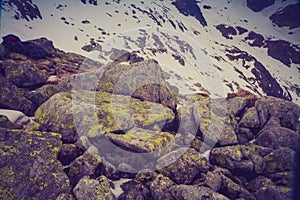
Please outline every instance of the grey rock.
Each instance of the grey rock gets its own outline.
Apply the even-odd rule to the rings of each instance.
[[[62,144],[60,140],[61,139],[60,135],[54,133],[50,133],[33,131],[29,133],[19,130],[9,130],[0,128],[0,150],[1,154],[0,167],[0,177],[1,199],[28,199],[32,198],[41,199],[55,199],[62,193],[70,193],[70,183],[68,177],[63,171],[63,167],[57,159],[58,151]]]
[[[70,168],[68,174],[69,180],[70,178],[71,185],[76,185],[81,178],[87,175],[92,177],[97,175],[97,171],[98,170],[101,164],[101,158],[98,153],[97,149],[93,147],[90,147],[84,154],[77,158],[70,164]]]
[[[158,165],[157,167],[163,175],[168,177],[172,179],[175,183],[180,184],[187,184],[191,183],[194,178],[199,174],[202,173],[206,173],[208,170],[208,166],[206,158],[202,156],[199,152],[192,148],[184,148],[171,152],[167,154],[162,157],[157,161]],[[166,166],[161,169],[160,165]],[[185,169],[190,169],[188,170],[183,170]]]
[[[40,86],[45,83],[48,78],[48,74],[44,71],[40,70],[36,67],[34,63],[33,63],[29,60],[18,62],[17,62],[13,60],[4,60],[3,64],[5,68],[5,75],[6,79],[14,84],[19,87],[24,88],[32,88]]]
[[[278,200],[290,200],[292,197],[292,189],[287,187],[281,186],[276,186],[274,187],[263,187],[258,190],[255,194],[256,199],[259,200],[271,199]]]
[[[239,125],[240,127],[251,128],[258,128],[260,125],[259,117],[258,115],[255,107],[254,107],[247,109],[247,110],[243,116],[242,117],[240,123],[239,121]]]
[[[228,100],[227,104],[227,108],[229,112],[233,114],[235,116],[240,116],[242,114],[246,107],[248,103],[248,102],[247,98],[243,97],[234,97],[236,98],[231,98],[233,99]]]
[[[294,159],[295,157],[295,151],[289,148],[281,148],[277,150],[276,150],[264,157],[264,158],[266,161],[266,166],[264,170],[264,172],[267,176],[270,174],[272,174],[280,172],[292,171],[296,168],[295,167],[296,164]]]
[[[159,174],[154,180],[150,186],[150,189],[153,199],[161,200],[166,199],[175,200],[175,198],[171,196],[171,195],[169,192],[169,188],[170,188],[175,185],[174,182],[167,177],[161,174]]]
[[[114,200],[114,198],[111,192],[110,188],[110,184],[109,180],[106,177],[102,176],[96,179],[91,179],[87,176],[86,176],[81,179],[80,180],[76,186],[74,187],[73,192],[77,200]]]
[[[276,149],[283,147],[288,147],[294,150],[295,150],[299,149],[300,145],[299,140],[299,134],[296,132],[287,128],[279,127],[274,127],[262,131],[256,139],[254,143],[261,146]]]
[[[300,128],[299,123],[300,112],[300,108],[297,104],[281,99],[273,97],[267,96],[268,97],[263,97],[260,99],[256,101],[255,106],[258,112],[258,114],[260,118],[261,124],[261,128],[264,124],[264,122],[266,122],[272,117],[277,118],[280,123],[282,127],[288,128],[295,131],[299,131]]]
[[[199,200],[207,199],[216,200],[230,200],[227,197],[221,194],[220,194],[209,188],[196,185],[177,185],[170,188],[170,192],[174,198],[175,199],[179,199],[190,200],[188,199]]]

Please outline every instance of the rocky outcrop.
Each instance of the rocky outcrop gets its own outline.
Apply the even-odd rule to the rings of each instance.
[[[0,98],[0,108],[19,110],[29,116],[33,116],[36,109],[44,102],[56,93],[63,90],[63,88],[52,85],[44,85],[49,83],[49,76],[56,76],[60,77],[76,73],[78,73],[80,66],[85,59],[85,57],[72,53],[66,53],[55,48],[52,42],[45,38],[40,38],[30,41],[26,41],[34,44],[48,52],[50,56],[43,59],[31,58],[26,56],[6,47],[2,44],[0,45],[3,50],[0,55],[1,59],[0,68],[0,85],[1,89]],[[96,66],[101,64],[87,59],[85,63]],[[56,84],[59,82],[52,82],[51,83]]]
[[[192,16],[196,18],[200,23],[203,27],[207,26],[207,23],[204,17],[200,8],[195,0],[176,0],[176,1],[172,3],[178,10],[180,13],[186,16]]]
[[[300,4],[298,1],[298,3],[290,5],[280,10],[279,10],[270,16],[270,20],[275,24],[280,27],[289,27],[289,29],[294,29],[299,27],[300,25]]]
[[[83,70],[78,69],[83,57],[72,54],[67,54],[55,49],[49,49],[55,57],[38,60],[34,60],[20,54],[12,53],[0,63],[0,81],[1,89],[0,108],[19,109],[29,116],[34,114],[34,118],[27,118],[23,113],[0,109],[0,151],[1,155],[0,166],[0,199],[26,199],[30,198],[43,199],[140,199],[144,200],[169,199],[259,199],[290,199],[293,191],[294,171],[296,167],[295,154],[300,149],[299,134],[300,107],[292,102],[270,96],[258,97],[242,89],[236,94],[229,94],[227,98],[212,99],[207,95],[198,94],[182,96],[172,92],[169,85],[164,82],[162,69],[154,61],[144,61],[126,65],[117,62],[106,66],[98,65],[95,61],[85,60]],[[67,70],[71,73],[80,70],[80,74],[57,77],[57,82],[45,84],[42,74],[59,76]],[[31,69],[24,68],[24,73],[16,74],[16,77],[31,73],[26,78],[10,78],[15,70],[23,66],[26,62]],[[47,40],[39,40],[47,46]],[[100,66],[96,70],[91,66]],[[70,63],[70,68],[63,64]],[[95,79],[100,82],[87,81]]]
[[[275,0],[267,0],[263,1],[255,0],[247,0],[247,6],[252,10],[255,12],[258,12],[264,9],[265,8],[270,6],[274,4],[275,2]]]

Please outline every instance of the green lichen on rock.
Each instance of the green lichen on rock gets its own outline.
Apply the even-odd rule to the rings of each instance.
[[[157,167],[163,175],[164,175],[171,178],[175,183],[182,184],[187,184],[191,183],[195,176],[196,176],[201,173],[205,173],[208,171],[208,167],[206,158],[202,156],[199,152],[192,148],[183,148],[176,150],[165,155],[159,159],[157,163],[158,163]],[[188,170],[182,170],[184,169],[190,169]]]
[[[96,171],[99,167],[102,162],[102,160],[98,152],[98,151],[95,147],[91,146],[84,154],[78,157],[70,164],[70,168],[68,174],[70,181],[72,186],[76,185],[81,178],[87,175],[90,176],[95,176]]]
[[[5,67],[5,75],[7,79],[8,80],[16,85],[16,86],[21,87],[35,87],[45,83],[49,75],[44,71],[40,70],[36,67],[34,63],[33,63],[29,60],[23,61],[5,60],[3,64]]]
[[[53,137],[51,134],[38,132],[27,133],[19,130],[10,130],[0,129],[0,149],[1,153],[0,170],[0,199],[54,199],[61,193],[70,193],[70,184],[68,178],[64,172],[61,164],[56,158],[58,153],[52,149],[61,147],[61,142],[57,137]],[[51,174],[56,174],[56,176],[52,176]]]
[[[160,200],[167,199],[173,199],[169,193],[168,194],[168,189],[175,185],[175,184],[171,179],[167,177],[162,174],[158,174],[150,186],[150,190],[153,198],[156,199]]]
[[[174,92],[168,86],[164,79],[163,72],[159,65],[153,60],[149,60],[147,61],[139,62],[129,65],[124,65],[116,63],[107,66],[99,80],[99,91],[102,91],[117,94],[128,95],[140,99],[147,101],[155,102],[159,102],[175,111],[178,101]]]
[[[112,194],[110,190],[110,183],[108,179],[106,177],[102,176],[97,179],[91,179],[87,176],[84,176],[78,183],[73,190],[73,192],[77,200],[112,200],[114,199]]]
[[[166,147],[173,141],[174,137],[173,135],[167,132],[156,131],[152,131],[138,128],[135,128],[131,130],[124,134],[116,134],[110,133],[106,134],[107,137],[118,146],[130,151],[134,152],[143,153],[148,153],[156,151],[158,151],[164,147]]]
[[[166,123],[172,122],[174,118],[174,114],[172,110],[160,104],[140,100],[121,95],[115,95],[103,92],[80,91],[82,92],[64,93],[59,93],[53,96],[36,111],[35,116],[38,122],[51,131],[61,133],[64,141],[72,142],[77,140],[78,135],[87,135],[92,138],[106,133],[118,131],[125,131],[135,127],[141,127],[150,128],[157,124],[160,128]]]
[[[226,106],[226,101],[223,99],[211,99],[208,97],[204,97],[200,95],[191,95],[184,97],[187,102],[180,108],[178,114],[180,122],[179,131],[183,133],[189,133],[196,134],[198,130],[201,132],[201,136],[204,143],[209,146],[213,146],[217,143],[221,146],[233,145],[238,143],[237,137],[235,133],[235,130],[237,126],[237,122],[233,114],[227,111]],[[207,151],[204,148],[203,151]]]
[[[210,160],[212,164],[218,165],[222,167],[226,168],[230,170],[236,169],[241,170],[246,172],[250,172],[254,171],[258,173],[261,173],[265,166],[265,161],[259,151],[260,150],[257,150],[255,145],[250,146],[240,145],[237,145],[233,146],[229,146],[216,148],[212,149],[210,156]]]
[[[295,156],[295,152],[289,148],[283,148],[276,150],[266,156],[265,157],[266,162],[266,166],[264,170],[264,173],[268,174],[279,173],[277,172],[293,171],[295,168],[295,160],[294,162]]]

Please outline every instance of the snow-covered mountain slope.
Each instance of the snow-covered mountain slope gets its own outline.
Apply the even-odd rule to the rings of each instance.
[[[299,3],[294,0],[275,0],[263,5],[257,0],[203,0],[199,1],[189,0],[163,1],[159,0],[147,1],[131,1],[127,0],[99,1],[95,0],[83,1],[76,1],[58,0],[48,1],[28,0],[23,6],[36,9],[27,9],[23,12],[15,12],[21,9],[19,4],[3,4],[1,28],[1,35],[12,33],[20,36],[23,40],[44,37],[54,41],[55,45],[63,50],[75,52],[97,59],[104,63],[111,62],[126,51],[131,52],[139,57],[149,58],[157,60],[168,74],[167,79],[171,84],[177,87],[182,94],[197,92],[209,92],[211,96],[224,96],[240,87],[250,90],[258,94],[265,94],[291,100],[300,104],[300,32],[299,24],[292,22],[299,18]],[[29,12],[37,13],[35,18],[33,14],[25,14]]]

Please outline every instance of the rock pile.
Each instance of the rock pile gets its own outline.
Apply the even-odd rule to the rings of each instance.
[[[153,61],[143,61],[128,65],[115,63],[105,66],[75,54],[65,53],[49,45],[53,52],[51,56],[43,59],[34,59],[13,52],[2,57],[1,64],[0,85],[1,89],[0,108],[19,110],[34,118],[24,127],[9,121],[4,115],[0,115],[0,150],[1,154],[0,167],[0,199],[52,199],[56,200],[71,199],[143,199],[147,200],[166,199],[174,200],[179,199],[288,199],[292,198],[294,173],[296,165],[295,154],[300,148],[299,137],[300,107],[292,102],[268,96],[258,97],[245,92],[246,95],[232,95],[226,99],[214,99],[196,94],[184,96],[175,93],[164,80],[161,68]],[[54,85],[46,81],[51,74],[59,77]],[[51,44],[47,39],[34,40],[39,44]],[[119,189],[117,181],[127,180]],[[81,73],[72,76],[76,71]],[[85,65],[84,70],[79,69]]]

